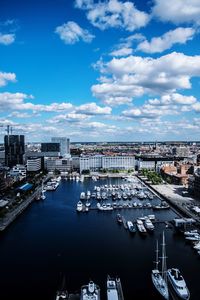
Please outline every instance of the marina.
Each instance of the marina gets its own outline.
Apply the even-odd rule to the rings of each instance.
[[[85,179],[84,182],[73,180],[61,180],[59,185],[55,191],[45,191],[45,201],[36,201],[10,226],[0,235],[0,258],[1,268],[4,275],[0,283],[2,299],[17,297],[27,293],[32,290],[31,299],[37,299],[38,291],[43,299],[55,299],[56,292],[59,285],[58,281],[60,272],[66,273],[67,290],[80,293],[80,287],[88,283],[90,278],[101,288],[101,299],[107,299],[106,286],[106,277],[108,273],[111,278],[120,278],[123,286],[123,293],[124,299],[152,299],[157,300],[162,299],[152,283],[151,272],[154,266],[155,246],[156,238],[160,241],[164,229],[167,248],[167,264],[169,269],[175,267],[181,270],[191,294],[190,299],[199,300],[200,290],[197,277],[191,275],[190,268],[193,274],[198,274],[200,266],[199,256],[197,249],[193,249],[191,241],[187,241],[183,232],[177,230],[180,224],[184,224],[184,220],[171,209],[157,210],[150,208],[141,207],[129,209],[123,208],[102,212],[96,208],[91,207],[99,201],[91,198],[95,186],[123,185],[128,183],[120,178],[111,179],[106,178],[95,181],[91,179]],[[133,234],[129,231],[127,221],[131,221],[134,227],[139,218],[144,224],[147,216],[155,227],[152,232],[148,229],[146,234],[140,234],[137,229]],[[77,212],[76,209],[81,193],[91,191],[89,213]],[[132,202],[143,202],[148,201],[133,198]],[[12,256],[14,247],[18,258],[17,260]],[[113,203],[114,201],[108,199],[103,201]],[[155,198],[151,202],[160,202]],[[15,290],[9,288],[11,283]],[[120,214],[119,222],[116,214]],[[190,231],[190,226],[184,232]],[[173,299],[177,299],[176,292]],[[38,245],[35,249],[32,245]],[[175,219],[180,221],[175,223]],[[122,200],[126,202],[131,200]],[[86,203],[87,199],[82,202]]]

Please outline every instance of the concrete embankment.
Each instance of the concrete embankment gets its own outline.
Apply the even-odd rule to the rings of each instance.
[[[177,187],[161,184],[163,185],[152,185],[148,182],[144,181],[142,177],[138,176],[137,177],[147,186],[157,195],[163,200],[164,200],[169,203],[172,209],[181,217],[187,217],[195,219],[199,226],[200,224],[200,218],[187,208],[187,205],[190,204],[196,201],[192,198],[188,197],[184,197],[177,193],[176,191],[180,187],[176,186]]]
[[[37,188],[32,195],[31,195],[17,206],[13,211],[7,213],[4,217],[0,219],[0,231],[2,231],[6,229],[8,225],[10,225],[17,217],[18,216],[36,199],[41,192],[41,187]]]

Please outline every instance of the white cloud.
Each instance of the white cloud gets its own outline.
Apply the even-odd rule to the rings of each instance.
[[[15,34],[9,34],[11,33],[7,34],[4,34],[0,33],[0,44],[7,45],[8,45],[12,44],[15,40]]]
[[[96,67],[99,67],[100,72],[103,74],[103,78],[107,77],[109,81],[104,80],[103,82],[92,86],[92,91],[94,96],[103,100],[108,99],[111,97],[127,97],[129,98],[141,96],[145,94],[156,94],[161,95],[174,93],[180,89],[191,89],[191,77],[200,77],[200,56],[188,56],[181,53],[174,52],[167,55],[162,56],[158,58],[131,56],[124,58],[114,58],[110,61],[106,63],[102,62],[97,63]]]
[[[160,99],[160,100],[156,98],[157,99],[152,99],[148,100],[148,103],[155,106],[160,106],[174,104],[188,106],[186,105],[191,105],[197,102],[197,99],[193,96],[189,96],[183,95],[176,93],[172,93],[174,94],[163,95]]]
[[[0,72],[0,87],[4,86],[9,82],[7,81],[15,82],[16,80],[16,75],[14,73],[10,73]]]
[[[123,2],[118,0],[110,0],[102,2],[97,2],[86,0],[75,0],[76,7],[87,10],[87,17],[93,26],[97,27],[102,30],[109,28],[122,28],[128,31],[133,31],[136,29],[146,26],[149,20],[148,14],[137,9],[132,2],[128,1]]]
[[[80,106],[76,108],[76,112],[79,112],[83,114],[90,115],[107,115],[111,114],[112,109],[109,107],[101,107],[99,106],[95,103],[85,103],[87,104],[80,105]]]
[[[196,112],[200,113],[200,102],[198,102],[194,104],[193,103],[192,107],[195,111]]]
[[[170,49],[173,45],[177,43],[182,44],[186,43],[187,41],[192,39],[196,31],[192,28],[187,28],[179,27],[174,30],[170,30],[160,37],[153,37],[149,43],[147,40],[142,41],[139,45],[138,45],[136,50],[139,50],[148,53],[157,53],[162,52],[167,49]]]
[[[168,1],[160,0],[154,0],[155,4],[154,8],[153,6],[152,14],[157,17],[161,20],[166,22],[170,21],[176,24],[185,23],[193,23],[200,24],[200,1],[198,0],[166,0]]]
[[[132,98],[130,97],[119,97],[115,96],[117,97],[111,97],[103,99],[103,102],[108,105],[112,106],[127,105],[131,104],[132,100]]]
[[[55,34],[56,32],[59,36],[61,40],[63,40],[65,44],[74,44],[79,41],[82,40],[87,43],[89,43],[93,40],[95,36],[91,34],[88,30],[82,28],[76,23],[72,21],[67,22],[67,23],[57,27],[55,30]]]
[[[72,123],[81,122],[90,118],[90,116],[83,114],[77,114],[76,112],[72,112],[67,114],[58,115],[50,119],[48,122],[51,123],[55,124],[60,123],[65,123],[67,122]]]
[[[70,103],[65,102],[61,103],[52,103],[48,105],[38,104],[34,104],[29,102],[25,102],[25,100],[29,99],[33,99],[33,96],[22,93],[15,93],[3,92],[5,93],[0,93],[0,111],[19,110],[31,110],[37,112],[41,111],[52,112],[57,112],[71,109],[74,106]]]
[[[132,54],[133,50],[134,49],[124,47],[122,48],[121,48],[117,50],[112,51],[110,54],[112,56],[127,56],[131,54]]]

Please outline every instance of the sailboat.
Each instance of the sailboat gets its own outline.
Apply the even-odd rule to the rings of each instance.
[[[46,197],[44,193],[45,193],[45,191],[43,187],[43,183],[42,181],[42,186],[41,190],[42,190],[40,198],[41,199],[43,200],[47,198]]]
[[[156,254],[155,269],[153,269],[151,274],[152,280],[153,283],[158,292],[162,295],[163,298],[167,300],[169,299],[169,295],[167,283],[167,277],[166,273],[167,269],[166,264],[166,258],[165,243],[165,239],[164,232],[163,232],[162,251],[162,255],[161,260],[162,258],[162,266],[161,273],[158,267],[159,262],[158,257],[158,251],[159,253],[158,246],[158,242],[157,240],[156,247]]]

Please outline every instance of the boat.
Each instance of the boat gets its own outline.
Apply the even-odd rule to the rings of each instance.
[[[107,277],[107,300],[119,300],[119,296],[118,294],[117,287],[115,279],[110,278],[109,274]]]
[[[100,300],[100,290],[99,286],[95,284],[91,279],[88,285],[83,285],[81,288],[81,295],[80,300]]]
[[[56,300],[64,300],[69,298],[69,295],[67,290],[66,287],[65,277],[63,275],[61,286],[57,292],[56,295]]]
[[[136,228],[135,227],[131,221],[127,221],[127,225],[129,230],[131,233],[135,233],[136,232]]]
[[[80,197],[81,200],[85,200],[86,196],[85,192],[81,192]]]
[[[151,231],[150,232],[154,231],[154,227],[155,228],[151,220],[147,217],[146,218],[144,221],[144,224],[147,230]]]
[[[83,209],[83,205],[81,201],[78,201],[76,210],[79,212],[81,212]]]
[[[144,234],[148,233],[147,232],[143,224],[143,221],[141,219],[137,219],[137,227],[140,233]]]
[[[118,213],[116,217],[119,224],[120,223],[121,225],[122,221],[123,223],[122,216]]]
[[[161,256],[162,262],[162,269],[160,273],[160,270],[158,268],[159,263],[158,256],[158,251],[159,253],[158,246],[158,242],[157,240],[156,247],[156,254],[155,269],[152,270],[151,275],[152,281],[154,285],[157,290],[161,295],[164,299],[168,300],[169,298],[169,293],[167,283],[167,276],[166,269],[167,271],[166,265],[166,261],[165,244],[165,240],[164,231],[163,233],[162,252],[162,258]]]
[[[185,281],[179,269],[175,268],[172,268],[167,270],[167,276],[173,288],[176,293],[181,299],[188,300],[190,299],[190,293],[188,289]]]

